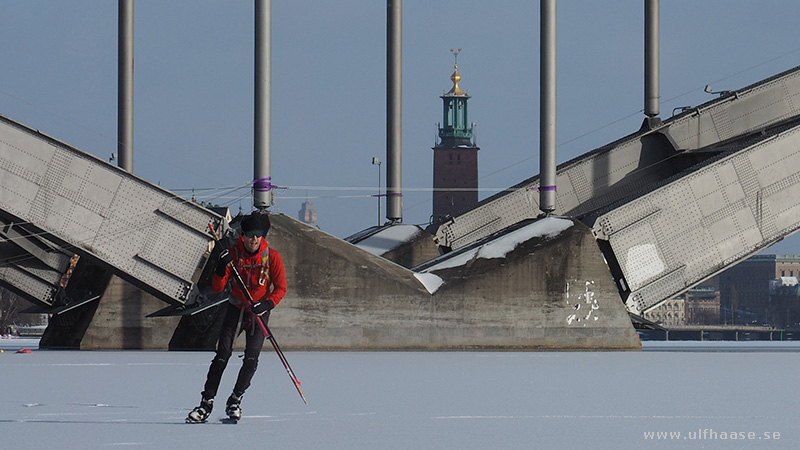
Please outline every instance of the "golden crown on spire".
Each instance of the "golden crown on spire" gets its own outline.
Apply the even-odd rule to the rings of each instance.
[[[452,48],[449,50],[454,54],[455,60],[454,67],[454,71],[450,78],[453,83],[453,87],[451,89],[447,94],[450,95],[466,95],[461,89],[458,84],[461,78],[461,77],[457,70],[458,69],[457,62],[457,55],[461,52],[462,48],[458,48],[457,51]]]

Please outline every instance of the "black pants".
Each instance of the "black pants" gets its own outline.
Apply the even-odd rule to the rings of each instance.
[[[204,398],[215,398],[222,376],[232,352],[232,348],[236,335],[240,314],[240,310],[228,302],[224,303],[225,313],[215,356],[209,368],[203,394]],[[243,364],[239,372],[233,391],[240,397],[250,385],[253,376],[258,366],[258,360],[265,338],[263,332],[254,317],[245,311],[242,320],[246,341]],[[261,316],[261,320],[267,325],[269,316],[269,311]]]

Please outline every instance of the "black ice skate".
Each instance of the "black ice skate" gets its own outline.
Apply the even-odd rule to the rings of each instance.
[[[242,395],[237,396],[234,392],[228,399],[226,403],[226,413],[229,419],[233,421],[238,421],[241,417],[241,406],[240,406]]]
[[[208,418],[213,408],[213,398],[202,398],[200,405],[194,408],[188,415],[186,419],[186,423],[204,423]]]

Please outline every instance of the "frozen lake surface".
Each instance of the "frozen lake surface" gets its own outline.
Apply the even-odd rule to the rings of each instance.
[[[388,449],[630,449],[643,448],[796,449],[800,444],[799,344],[795,343],[646,342],[644,352],[464,352],[418,353],[290,352],[285,354],[300,381],[309,405],[304,405],[275,354],[265,348],[254,382],[243,401],[244,418],[236,425],[219,423],[225,408],[218,405],[207,424],[184,424],[184,417],[198,403],[211,352],[96,351],[36,351],[36,341],[0,339],[0,437],[4,449],[177,448]],[[241,362],[233,357],[216,401],[224,403]],[[14,353],[22,347],[35,349],[29,354]]]

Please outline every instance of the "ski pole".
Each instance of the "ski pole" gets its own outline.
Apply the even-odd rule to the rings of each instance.
[[[267,330],[267,336],[272,345],[284,366],[287,372],[294,384],[298,393],[301,397],[301,398],[307,406],[308,403],[302,392],[300,388],[301,382],[297,378],[294,373],[280,348],[274,336],[269,329],[265,327]],[[263,324],[261,320],[260,316],[256,316],[259,321]]]
[[[274,337],[262,321],[261,317],[253,313],[257,322],[265,336],[269,339],[277,353],[295,387],[305,404],[307,405],[308,403],[300,388],[300,381],[297,379],[279,347]],[[252,312],[252,306],[255,302],[245,284],[238,271],[232,261],[227,264],[234,276],[234,278],[245,296],[248,303],[246,306]],[[213,226],[210,223],[208,226],[212,233],[216,245],[219,245],[219,238]]]
[[[290,376],[297,385],[301,385],[302,384],[297,378],[288,362],[285,357],[276,340],[269,329],[267,328],[268,332],[270,333],[268,338],[272,344],[283,364]],[[305,402],[305,399],[302,393],[299,394],[302,396]]]

